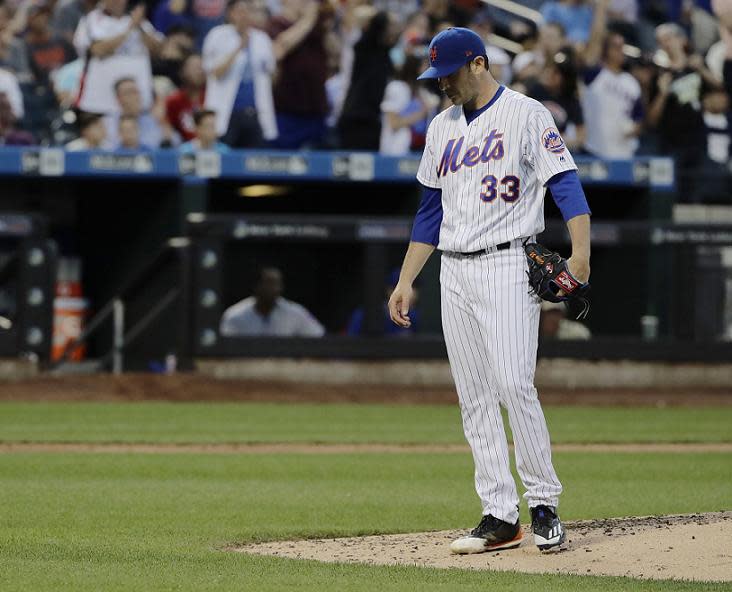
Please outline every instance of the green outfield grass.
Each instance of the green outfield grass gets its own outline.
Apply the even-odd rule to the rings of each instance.
[[[324,564],[247,556],[221,550],[228,544],[260,540],[473,527],[480,511],[472,485],[472,463],[468,453],[410,454],[179,454],[65,453],[0,453],[0,591],[78,592],[104,590],[362,591],[467,590],[535,591],[732,590],[732,586],[572,576],[555,576]],[[168,442],[464,442],[455,407],[231,404],[36,404],[0,403],[0,441]],[[562,515],[565,520],[617,516],[712,511],[732,508],[732,454],[556,452],[555,463],[563,482]],[[649,409],[551,408],[546,410],[555,442],[731,441],[732,409]]]
[[[471,484],[472,462],[466,454],[266,455],[220,455],[38,454],[0,455],[0,506],[3,510],[3,527],[0,531],[0,588],[4,590],[282,590],[360,590],[475,589],[498,585],[503,590],[521,590],[536,584],[542,590],[721,590],[725,587],[637,582],[622,579],[449,572],[422,569],[333,566],[245,556],[218,550],[226,544],[263,539],[410,531],[464,527],[474,524],[480,511]],[[569,519],[638,514],[716,510],[730,506],[729,454],[639,454],[634,457],[584,453],[557,453],[556,463],[567,490],[563,500],[563,517]]]
[[[1,403],[0,408],[0,441],[75,442],[343,442],[424,443],[464,443],[458,406],[358,405],[309,404],[295,405],[249,403]],[[545,411],[553,442],[732,442],[732,407],[706,408],[637,408],[547,407]]]

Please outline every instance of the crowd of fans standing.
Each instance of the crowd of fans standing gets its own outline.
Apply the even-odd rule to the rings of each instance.
[[[673,155],[682,171],[728,172],[730,136],[729,99],[732,82],[732,0],[523,0],[529,11],[520,16],[474,0],[148,0],[133,4],[125,0],[7,0],[0,5],[0,140],[6,144],[67,144],[69,149],[135,150],[182,146],[185,150],[254,147],[371,150],[397,155],[422,149],[429,120],[446,104],[435,85],[417,83],[414,78],[426,65],[427,44],[433,35],[449,26],[469,26],[485,39],[491,69],[496,79],[541,101],[553,114],[556,124],[573,150],[607,158],[628,158],[640,153]]]

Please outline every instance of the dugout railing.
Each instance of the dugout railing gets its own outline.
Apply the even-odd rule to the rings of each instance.
[[[81,346],[87,346],[96,339],[96,354],[87,366],[88,370],[109,370],[118,375],[126,369],[130,351],[162,329],[165,336],[160,343],[167,355],[175,356],[177,370],[192,370],[191,302],[192,288],[189,281],[191,267],[191,241],[186,238],[174,238],[167,241],[160,250],[136,269],[111,299],[92,315],[78,338],[69,341],[59,359],[50,364],[49,369],[56,372],[73,372],[76,364],[70,361],[71,353]],[[159,284],[157,290],[151,288],[155,283]]]

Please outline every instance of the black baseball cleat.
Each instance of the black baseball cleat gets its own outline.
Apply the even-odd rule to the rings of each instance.
[[[519,546],[522,538],[522,533],[519,520],[513,524],[500,520],[491,515],[483,516],[477,527],[471,531],[469,535],[455,540],[451,545],[451,552],[457,554],[467,554],[515,548]]]
[[[564,543],[566,537],[566,533],[556,512],[556,507],[544,505],[539,505],[530,509],[532,521],[532,530],[534,534],[534,540],[539,549],[543,551],[552,549]]]

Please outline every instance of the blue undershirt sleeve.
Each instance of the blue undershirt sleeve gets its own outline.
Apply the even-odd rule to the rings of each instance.
[[[411,241],[430,244],[436,247],[439,242],[439,235],[443,214],[441,189],[436,189],[422,185],[422,193],[421,202],[415,217],[411,235]]]
[[[547,184],[554,200],[561,212],[565,222],[576,216],[584,214],[591,214],[591,212],[578,176],[576,171],[572,170],[570,171],[564,171],[550,178]]]

